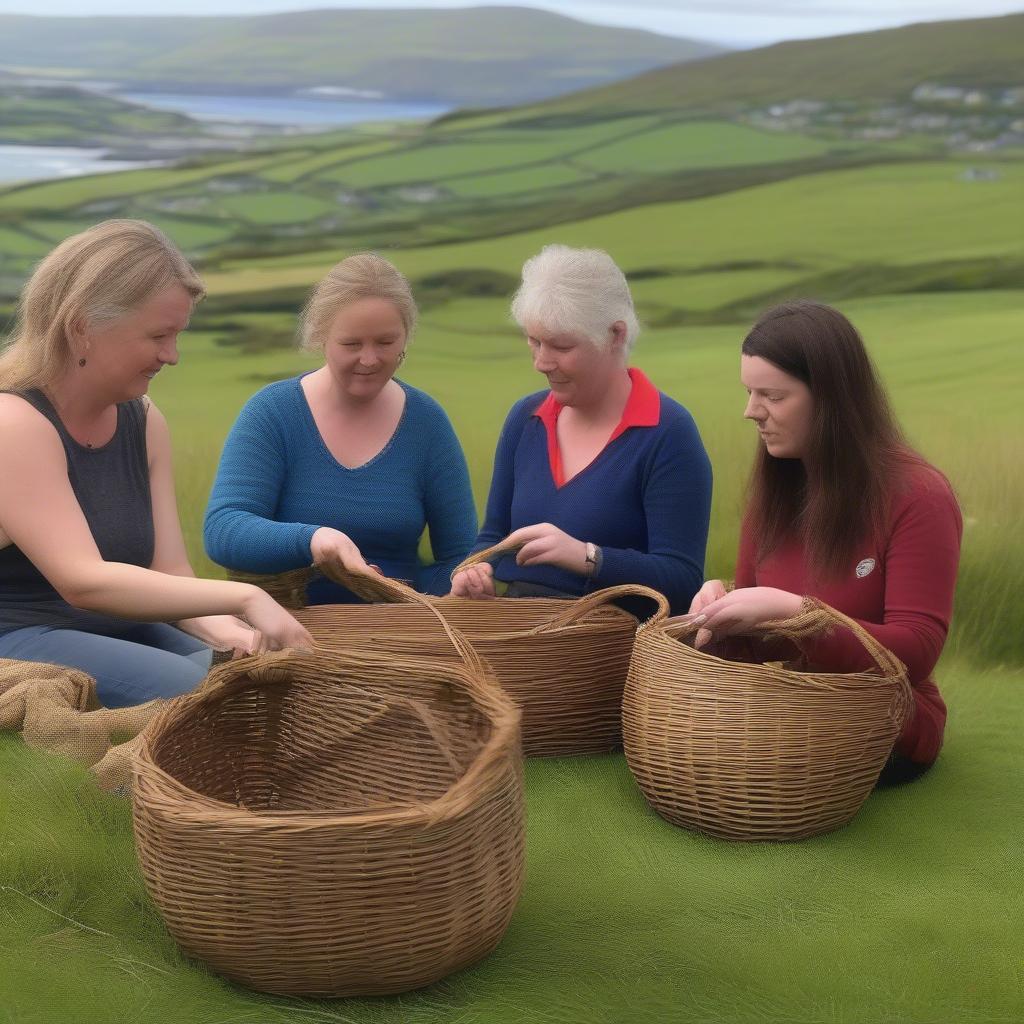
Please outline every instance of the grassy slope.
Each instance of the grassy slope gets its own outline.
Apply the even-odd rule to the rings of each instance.
[[[95,93],[69,88],[26,89],[5,86],[0,79],[0,143],[43,145],[81,145],[100,146],[137,141],[148,136],[173,136],[187,138],[201,131],[201,126],[189,118],[170,112],[152,110]]]
[[[720,122],[682,122],[663,114],[655,117],[618,118],[549,128],[487,126],[471,131],[405,126],[383,137],[350,133],[316,145],[311,140],[242,157],[208,158],[175,168],[96,176],[12,187],[0,193],[0,221],[37,240],[35,254],[41,255],[55,228],[75,230],[105,216],[135,216],[155,221],[208,266],[227,255],[247,254],[261,263],[274,254],[315,251],[342,238],[349,247],[383,247],[504,234],[534,225],[549,225],[661,199],[712,194],[828,167],[888,158],[886,152]],[[32,250],[23,242],[0,249],[14,258]],[[193,227],[204,220],[211,229],[200,238]],[[180,219],[189,232],[186,238],[176,226]],[[418,189],[430,185],[425,199]]]
[[[505,104],[549,96],[635,74],[643,70],[720,51],[717,47],[636,30],[589,25],[546,12],[512,7],[459,10],[310,11],[253,17],[167,18],[40,18],[12,15],[0,16],[0,64],[28,68],[62,68],[83,75],[170,89],[261,91],[330,85],[382,91],[391,97],[432,98],[458,104]]]
[[[425,990],[396,998],[323,1002],[265,998],[224,983],[178,953],[146,897],[131,847],[129,808],[124,801],[97,793],[78,771],[48,756],[26,753],[16,737],[0,736],[0,775],[3,779],[0,941],[9,970],[0,971],[0,1000],[6,1019],[19,1024],[124,1024],[160,1020],[175,1024],[312,1021],[379,1024],[646,1024],[651,1020],[778,1024],[930,1024],[948,1021],[1009,1024],[1019,1020],[1024,907],[1014,868],[1024,839],[1024,799],[1017,781],[1024,766],[1018,737],[1024,723],[1020,673],[981,672],[949,659],[940,668],[952,714],[948,742],[937,768],[913,786],[876,793],[848,829],[795,845],[722,843],[676,829],[647,810],[620,757],[531,762],[527,767],[528,867],[525,891],[503,943],[485,962]]]
[[[1021,53],[1024,46],[1024,13],[1003,17],[918,24],[895,29],[826,38],[782,43],[756,50],[733,53],[710,60],[653,71],[628,81],[558,99],[519,112],[522,117],[591,111],[673,109],[701,110],[756,106],[796,98],[853,100],[868,99],[905,99],[916,85],[926,82],[979,87],[1017,86],[1021,84]]]
[[[485,267],[516,273],[524,260],[554,238],[567,244],[606,247],[627,272],[659,266],[680,273],[739,260],[784,261],[809,270],[847,267],[858,263],[911,264],[942,257],[1008,256],[1021,254],[1021,243],[1015,213],[1024,197],[1024,163],[1001,164],[997,181],[965,182],[960,176],[972,163],[950,161],[893,165],[804,176],[694,201],[654,204],[557,226],[480,240],[392,251],[405,272],[415,279],[438,271]],[[227,261],[221,270],[206,274],[212,293],[267,290],[279,285],[309,285],[346,251],[341,245],[333,250],[303,253],[278,259]]]

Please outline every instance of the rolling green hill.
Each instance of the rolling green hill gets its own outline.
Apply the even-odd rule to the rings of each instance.
[[[165,138],[192,140],[204,133],[204,126],[188,117],[167,111],[160,111],[124,102],[108,96],[71,87],[32,87],[18,84],[11,78],[0,77],[0,143],[39,145],[77,145],[138,148],[146,139]]]
[[[0,68],[112,80],[134,89],[200,92],[222,90],[261,93],[327,86],[382,94],[390,98],[429,99],[459,105],[506,105],[539,99],[631,76],[651,68],[721,52],[721,47],[637,30],[594,26],[549,13],[521,7],[448,10],[322,10],[253,17],[44,18],[14,15],[0,16]]]
[[[730,111],[795,99],[859,101],[903,99],[922,83],[995,90],[1024,85],[1024,13],[1001,17],[916,24],[898,28],[819,39],[787,42],[755,50],[729,53],[710,60],[656,70],[620,83],[574,94],[519,112],[524,116],[563,113],[657,110]]]

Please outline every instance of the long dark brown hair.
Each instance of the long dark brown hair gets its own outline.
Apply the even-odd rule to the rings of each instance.
[[[761,357],[808,386],[813,399],[812,418],[806,451],[801,459],[775,458],[760,444],[749,483],[746,522],[756,538],[759,558],[764,556],[795,535],[803,541],[809,568],[819,579],[838,576],[865,540],[880,536],[885,527],[897,482],[909,463],[925,463],[907,444],[858,330],[838,310],[813,301],[801,300],[784,303],[762,314],[741,345],[743,355]]]

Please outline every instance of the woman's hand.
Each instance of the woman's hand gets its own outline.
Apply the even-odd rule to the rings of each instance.
[[[311,540],[311,552],[314,564],[321,569],[335,569],[344,571],[369,574],[375,571],[364,559],[355,543],[345,533],[329,527],[321,527],[314,534]]]
[[[470,567],[457,573],[453,578],[451,592],[451,596],[479,599],[495,598],[495,589],[493,575],[493,567],[488,563],[484,562]]]
[[[260,639],[260,645],[256,653],[291,648],[312,650],[314,645],[313,639],[307,630],[287,611],[262,590],[253,586],[243,610],[244,618],[256,632]]]
[[[707,580],[694,597],[689,608],[688,616],[693,616],[704,610],[706,606],[723,597],[728,593],[723,580]]]
[[[517,565],[524,566],[550,564],[580,575],[588,575],[588,564],[586,560],[586,543],[572,537],[552,524],[542,523],[518,529],[507,537],[507,542],[521,545],[516,557]]]
[[[200,640],[217,651],[230,651],[233,659],[259,652],[264,647],[264,641],[258,632],[238,618],[231,615],[210,615],[181,620],[176,623],[179,628]]]
[[[711,642],[728,636],[750,632],[752,628],[765,622],[792,617],[799,612],[803,600],[802,596],[778,589],[765,587],[754,587],[735,590],[702,605],[697,612],[667,620],[668,622],[689,623],[699,627],[694,644],[699,649]],[[710,584],[706,584],[694,599],[695,603]]]

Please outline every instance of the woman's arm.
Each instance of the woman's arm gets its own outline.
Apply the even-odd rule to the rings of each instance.
[[[942,652],[952,615],[962,533],[962,516],[954,495],[937,474],[920,485],[921,489],[897,516],[886,548],[884,565],[879,567],[885,574],[884,606],[881,623],[857,620],[862,627],[906,665],[910,684],[917,684],[929,678]],[[874,664],[852,632],[839,628],[826,635],[799,643],[810,663],[838,672],[862,671]]]
[[[962,529],[961,514],[950,489],[935,476],[934,482],[924,482],[922,492],[914,495],[896,517],[880,570],[886,575],[881,623],[857,619],[858,624],[905,663],[912,685],[928,679],[943,649],[952,612]],[[718,639],[743,632],[762,622],[785,618],[798,612],[803,596],[775,588],[753,586],[736,590],[701,609],[699,617],[691,619]],[[838,627],[825,634],[796,642],[809,664],[824,671],[853,672],[868,670],[874,663],[859,640],[847,629]],[[842,611],[840,599],[832,598]]]
[[[279,401],[280,391],[270,393],[265,389],[247,402],[226,439],[204,521],[204,545],[211,560],[227,567],[257,573],[276,573],[309,565],[313,559],[311,544],[313,536],[322,524],[307,524],[276,521],[275,514],[285,482],[288,458],[286,440],[282,433],[279,417],[274,414],[274,402]]]
[[[451,590],[451,572],[467,555],[477,535],[477,518],[465,456],[451,423],[441,408],[436,407],[437,421],[429,443],[424,504],[434,562],[420,567],[417,576],[417,587],[421,592],[442,596]]]
[[[180,525],[173,475],[170,432],[164,416],[152,402],[147,399],[146,438],[154,532],[154,555],[150,568],[156,571],[193,579],[195,574],[189,560]],[[234,615],[208,615],[181,619],[174,624],[216,649],[250,653],[261,648],[261,638],[248,626]]]
[[[0,395],[0,433],[8,442],[0,447],[0,528],[19,547],[63,598],[76,607],[139,621],[174,621],[199,615],[236,614],[244,616],[274,646],[311,644],[307,631],[258,588],[244,584],[176,576],[128,564],[103,561],[68,479],[65,452],[55,429],[42,415],[16,396]]]

